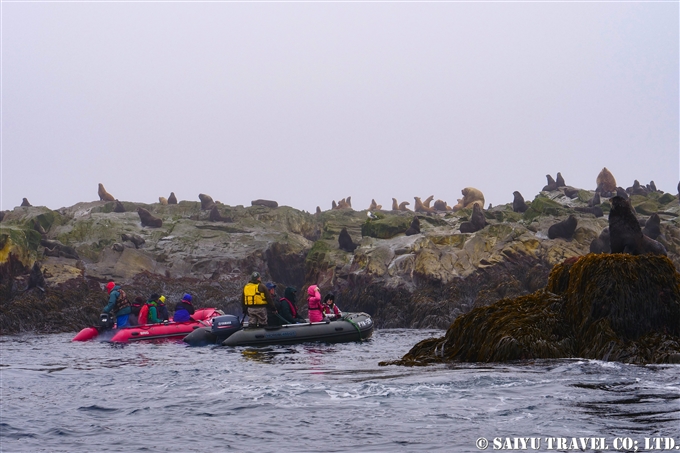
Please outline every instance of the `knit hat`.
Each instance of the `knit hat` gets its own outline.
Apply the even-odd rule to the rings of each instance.
[[[166,299],[165,296],[162,295],[158,298],[159,302],[164,303]]]
[[[107,292],[110,293],[115,286],[115,283],[112,281],[110,281],[106,286]]]
[[[186,292],[182,298],[182,300],[184,300],[190,302],[192,301],[192,296],[189,294],[187,293]]]
[[[151,294],[150,299],[150,300],[154,300],[154,301],[158,299],[160,296],[158,294],[155,293]]]

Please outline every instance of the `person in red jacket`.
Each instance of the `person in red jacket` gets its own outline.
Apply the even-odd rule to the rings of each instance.
[[[325,316],[331,319],[338,319],[343,315],[339,309],[335,304],[335,297],[333,293],[330,293],[325,296],[323,304],[323,311]]]

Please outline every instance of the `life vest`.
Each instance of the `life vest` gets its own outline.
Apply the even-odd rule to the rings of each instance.
[[[148,316],[149,306],[145,303],[140,310],[140,312],[138,316],[138,322],[141,326],[148,323]]]
[[[116,300],[116,302],[113,309],[114,313],[116,313],[121,310],[125,308],[131,307],[131,303],[130,303],[124,290],[120,289],[119,290],[119,294]]]
[[[251,283],[246,284],[243,291],[245,298],[245,305],[252,306],[267,305],[265,293],[259,290],[259,283]]]
[[[280,301],[281,304],[286,303],[287,303],[290,308],[291,313],[293,318],[297,318],[298,314],[296,309],[292,302],[286,298],[281,298]]]

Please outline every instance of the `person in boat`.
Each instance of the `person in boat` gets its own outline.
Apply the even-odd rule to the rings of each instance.
[[[176,322],[186,322],[191,320],[191,316],[196,312],[192,303],[192,297],[189,293],[185,293],[181,301],[176,304],[173,319]]]
[[[270,291],[266,287],[261,281],[261,275],[257,272],[252,272],[250,281],[244,287],[242,294],[242,306],[244,313],[249,316],[249,327],[262,327],[267,326],[268,321],[267,310],[268,306],[275,315],[278,311],[272,299]]]
[[[267,326],[280,326],[287,322],[280,317],[279,313],[274,313],[274,312],[268,304],[267,307]],[[272,301],[277,301],[278,297],[276,291],[276,284],[272,282],[267,282],[265,285],[268,291]],[[275,304],[278,311],[279,306]]]
[[[169,312],[167,307],[165,303],[166,299],[164,295],[160,295],[160,296],[157,301],[157,310],[158,318],[163,322],[168,321],[169,319]]]
[[[129,316],[131,312],[131,305],[125,293],[120,286],[115,284],[115,282],[111,281],[106,286],[109,297],[108,303],[104,308],[103,313],[109,313],[113,312],[116,319],[116,324],[118,328],[127,327],[129,324]]]
[[[140,311],[145,304],[144,298],[138,295],[134,300],[131,305],[131,313],[129,318],[129,322],[130,326],[135,326],[140,325],[139,320]]]
[[[321,298],[320,291],[317,285],[311,285],[308,289],[308,316],[310,322],[319,322],[323,321],[324,316],[323,311],[323,307],[321,302]]]
[[[159,323],[161,322],[158,317],[157,310],[156,302],[159,296],[154,293],[149,298],[144,304],[140,310],[140,313],[138,317],[138,321],[140,325]]]
[[[324,298],[323,304],[323,308],[324,316],[328,317],[331,319],[338,319],[342,316],[342,312],[339,309],[335,304],[335,295],[332,293],[328,293]]]
[[[307,321],[299,315],[296,305],[296,297],[297,289],[294,287],[287,287],[284,291],[284,297],[279,300],[278,305],[278,311],[280,316],[290,324],[302,323],[306,323]]]

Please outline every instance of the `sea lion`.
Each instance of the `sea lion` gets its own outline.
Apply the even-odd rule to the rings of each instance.
[[[162,220],[154,216],[147,210],[138,206],[137,211],[141,221],[142,226],[155,227],[162,227]]]
[[[446,202],[440,199],[439,199],[435,201],[434,206],[434,210],[444,212],[448,211],[452,211],[452,207],[448,206]]]
[[[395,211],[399,210],[399,205],[396,198],[392,198],[392,210]],[[679,185],[679,191],[680,189],[680,183]]]
[[[215,205],[211,208],[209,218],[210,221],[228,222],[228,223],[233,221],[232,218],[228,217],[223,217],[220,213],[216,205]]]
[[[23,198],[22,202],[20,206],[25,207],[30,207],[32,206],[28,200],[26,199],[28,198]]]
[[[316,207],[316,211],[315,213],[317,216],[321,214],[321,210],[319,206]]]
[[[168,200],[164,197],[160,196],[159,199],[159,203],[162,205],[168,205]]]
[[[1,223],[4,218],[5,216],[5,211],[0,211],[0,221]]]
[[[372,199],[372,201],[368,209],[369,209],[369,211],[381,210],[382,209],[382,205],[378,205],[374,199]]]
[[[590,252],[598,254],[603,253],[610,253],[611,251],[610,243],[609,228],[605,227],[597,238],[593,239],[590,245]]]
[[[56,240],[51,240],[43,238],[40,243],[45,249],[44,254],[48,256],[56,256],[79,260],[80,259],[78,254],[73,247],[64,245],[60,241]]]
[[[461,199],[457,199],[457,204],[452,207],[452,211],[458,211],[464,208],[464,202],[462,198]]]
[[[333,210],[337,209],[337,205],[335,201],[336,200],[332,200],[332,205],[331,209]]]
[[[260,199],[255,200],[251,201],[251,205],[254,206],[263,206],[268,207],[273,209],[278,208],[278,204],[276,201],[270,200]]]
[[[417,216],[414,216],[414,217],[409,228],[405,231],[405,235],[408,236],[418,234],[421,232],[420,229],[420,224],[419,220]]]
[[[401,211],[410,211],[408,212],[412,211],[406,207],[409,205],[410,205],[410,203],[406,201],[403,201],[403,202],[399,204],[398,209]]]
[[[648,191],[651,192],[659,192],[656,186],[654,181],[652,180],[647,186]]]
[[[427,198],[427,199],[422,202],[423,206],[424,206],[427,208],[431,207],[430,206],[430,203],[434,200],[434,196],[432,195]]]
[[[579,190],[580,189],[569,186],[565,186],[561,189],[563,189],[563,193],[568,197],[572,199],[576,198],[578,196]]]
[[[461,192],[463,196],[463,204],[464,208],[468,208],[473,206],[473,204],[478,204],[481,209],[484,209],[485,201],[483,193],[478,189],[471,187],[467,187],[463,189],[462,188]]]
[[[629,198],[628,194],[625,189],[623,189],[622,187],[618,187],[615,189],[616,195],[627,200]]]
[[[351,205],[347,202],[345,198],[343,198],[343,199],[339,201],[337,205],[337,209],[351,209]]]
[[[173,191],[171,193],[167,200],[169,205],[174,205],[178,203],[177,199]]]
[[[136,250],[137,249],[142,245],[145,243],[145,239],[139,235],[137,234],[129,233],[131,234],[125,234],[125,233],[121,235],[122,242],[123,241],[128,241],[132,242],[135,246]]]
[[[114,197],[109,193],[107,192],[102,183],[99,183],[98,188],[98,195],[100,199],[100,201],[115,201],[115,197]]]
[[[472,233],[480,230],[484,228],[487,224],[486,220],[483,213],[482,208],[477,204],[473,204],[473,212],[471,218],[469,222],[464,222],[460,225],[460,229],[461,233]]]
[[[659,237],[661,233],[660,226],[660,218],[657,213],[653,213],[646,222],[644,227],[641,232],[646,236],[650,238],[655,240]]]
[[[436,211],[432,208],[426,207],[421,200],[420,197],[414,197],[415,201],[415,205],[414,210],[415,212],[428,213],[432,213]]]
[[[546,175],[547,181],[547,185],[543,187],[542,191],[552,191],[557,190],[557,184],[556,182],[552,177],[550,174]]]
[[[647,196],[649,191],[645,187],[641,186],[641,185],[638,180],[634,180],[633,186],[626,189],[626,192],[631,195],[638,195]]]
[[[35,230],[41,234],[41,236],[45,237],[47,233],[46,230],[45,230],[37,219],[38,218],[34,218],[33,220],[33,224],[34,230]]]
[[[204,210],[210,210],[215,204],[211,196],[202,193],[198,195],[198,196],[201,202],[201,209]]]
[[[523,197],[519,191],[514,191],[513,194],[514,198],[512,203],[513,209],[514,212],[523,213],[528,209],[528,207]]]
[[[556,183],[558,188],[561,187],[565,187],[566,185],[564,179],[559,171],[557,174],[555,183]]]
[[[352,208],[351,201],[351,196],[350,196],[346,198],[346,202],[349,208]]]
[[[126,210],[124,206],[120,201],[116,199],[115,202],[115,206],[113,211],[117,213],[122,213],[126,212]]]
[[[604,167],[598,175],[596,179],[596,192],[601,194],[603,196],[609,196],[616,192],[617,186],[616,181],[612,173],[605,167]]]
[[[561,238],[570,239],[572,238],[574,233],[577,226],[578,221],[574,215],[571,215],[565,220],[552,225],[548,230],[548,237],[551,239]]]
[[[634,255],[645,254],[649,253],[661,255],[667,255],[665,247],[658,242],[644,235],[636,217],[632,209],[629,201],[619,196],[616,196],[610,199],[612,207],[609,214],[609,224],[611,253],[626,253]]]
[[[339,235],[338,240],[340,249],[349,252],[354,252],[358,245],[353,242],[346,228],[347,227],[343,227]]]
[[[113,243],[111,247],[114,251],[121,252],[125,249],[124,245],[120,243]]]
[[[586,207],[575,207],[574,209],[579,212],[582,212],[592,214],[599,218],[599,217],[603,217],[603,211],[601,207],[597,206],[590,206]]]
[[[35,288],[36,287],[44,292],[44,290],[46,283],[43,273],[37,260],[32,267],[28,282],[27,289]]]
[[[595,192],[595,194],[588,202],[588,206],[593,207],[601,204],[601,200],[600,195],[598,192]]]

